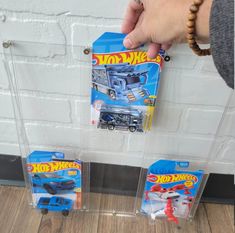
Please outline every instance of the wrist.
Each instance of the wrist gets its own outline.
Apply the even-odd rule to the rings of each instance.
[[[187,36],[188,30],[187,25],[186,27],[188,21],[189,9],[193,1],[194,0],[182,0],[178,2],[182,3],[180,5],[179,17],[181,17],[181,22],[180,20],[179,28],[180,42],[183,43],[187,42]]]
[[[193,0],[193,2],[190,6],[188,16],[188,20],[186,25],[187,27],[187,41],[189,46],[193,51],[193,52],[199,56],[204,56],[211,55],[211,49],[209,48],[205,49],[201,49],[198,44],[198,39],[202,43],[208,43],[209,37],[209,21],[210,9],[204,7],[203,12],[202,10],[200,15],[199,11],[204,2],[204,0]],[[200,22],[196,23],[197,18],[202,17],[203,15],[203,21],[197,20]],[[208,21],[207,18],[207,14],[208,16]]]
[[[209,21],[211,9],[212,4],[212,0],[204,0],[202,4],[199,9],[199,10],[197,14],[196,25],[196,36],[198,40],[199,43],[209,43]]]
[[[196,15],[195,23],[196,37],[198,42],[201,43],[209,43],[209,22],[212,0],[204,0],[198,11]],[[191,4],[192,6],[193,1],[183,0],[182,0],[181,11],[181,30],[179,30],[181,35],[180,42],[185,42],[187,41],[186,37],[188,32],[187,24],[189,15],[189,11]]]

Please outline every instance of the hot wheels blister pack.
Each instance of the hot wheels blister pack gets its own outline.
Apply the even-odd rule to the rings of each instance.
[[[142,201],[141,210],[143,213],[149,216],[153,219],[161,217],[165,217],[168,221],[172,221],[178,224],[178,218],[187,219],[196,197],[198,193],[199,189],[204,174],[203,170],[191,171],[184,170],[189,167],[189,162],[181,162],[166,160],[160,160],[155,163],[149,167],[147,175],[143,197]],[[178,170],[178,168],[182,170]]]
[[[64,154],[60,152],[38,151],[33,151],[27,158],[27,170],[32,189],[33,201],[33,205],[40,209],[43,214],[47,214],[48,211],[61,211],[64,216],[68,215],[70,210],[75,209],[81,209],[82,194],[82,190],[81,169],[82,164],[80,160],[64,160]]]
[[[125,34],[117,33],[112,33],[106,32],[93,43],[92,67],[92,83],[91,106],[91,116],[92,124],[96,125],[101,128],[106,128],[110,130],[117,129],[128,130],[132,132],[137,131],[141,132],[150,129],[157,96],[161,70],[163,61],[164,51],[162,51],[153,59],[147,58],[147,52],[141,48],[134,50],[127,50],[123,45],[123,39],[125,38]]]

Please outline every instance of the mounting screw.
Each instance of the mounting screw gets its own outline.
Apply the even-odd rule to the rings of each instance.
[[[170,57],[169,55],[166,55],[164,58],[165,61],[168,62],[169,62],[171,58]]]
[[[0,18],[1,21],[4,22],[6,21],[6,15],[1,15]]]
[[[86,55],[90,54],[91,50],[90,48],[85,48],[83,51],[84,54]]]
[[[3,47],[5,48],[9,48],[12,44],[12,42],[10,41],[4,41],[2,44]]]

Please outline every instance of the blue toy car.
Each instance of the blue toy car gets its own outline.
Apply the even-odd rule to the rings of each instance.
[[[40,186],[44,188],[48,193],[54,195],[56,194],[58,190],[70,190],[74,188],[75,186],[76,185],[74,180],[70,178],[66,178],[55,174],[53,173],[37,173],[32,176],[32,182],[34,187],[36,186]]]
[[[140,111],[136,109],[113,106],[111,106],[103,105],[100,110],[100,115],[99,122],[97,127],[100,128],[104,129],[108,128],[110,130],[119,129],[128,130],[131,132],[139,131],[137,132],[143,132],[143,113]]]
[[[73,201],[70,199],[68,199],[56,196],[52,196],[54,197],[41,197],[38,202],[37,204],[37,208],[41,209],[41,213],[44,215],[48,213],[48,211],[52,211],[56,212],[61,211],[64,216],[68,216],[69,215],[69,211],[71,210],[73,205]]]

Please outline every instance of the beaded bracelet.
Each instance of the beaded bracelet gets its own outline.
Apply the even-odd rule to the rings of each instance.
[[[189,11],[188,19],[187,24],[187,36],[186,36],[189,46],[193,51],[193,52],[199,56],[202,56],[211,55],[211,50],[210,48],[206,49],[201,49],[197,43],[195,37],[196,37],[195,22],[195,21],[197,17],[197,13],[201,4],[203,3],[203,0],[194,0],[193,4],[190,6]]]

